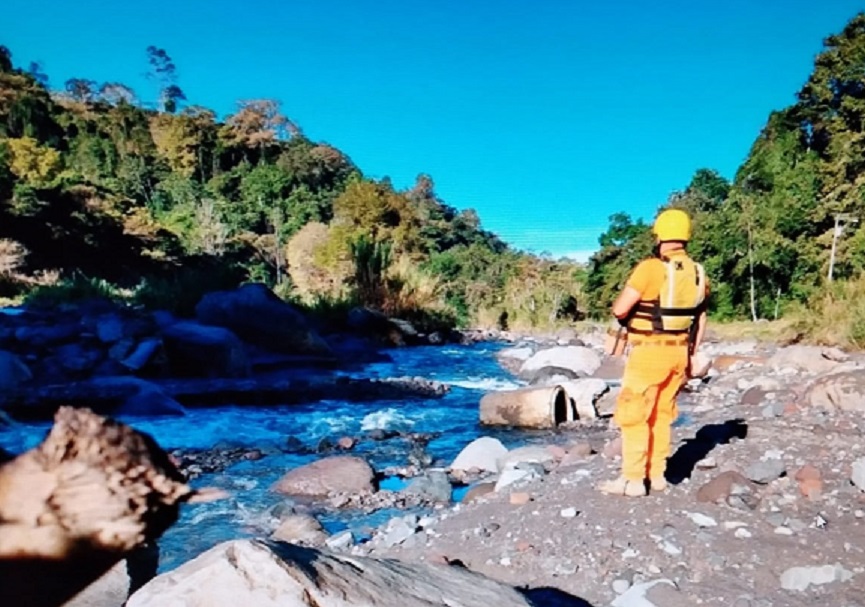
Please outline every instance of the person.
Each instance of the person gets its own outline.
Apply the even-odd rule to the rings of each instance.
[[[678,209],[668,209],[659,214],[653,226],[655,241],[655,257],[640,262],[634,269],[612,307],[612,314],[626,330],[629,349],[623,379],[613,418],[622,435],[622,455],[621,474],[618,478],[602,483],[599,488],[604,493],[636,497],[646,495],[648,489],[661,493],[668,487],[665,475],[671,440],[671,427],[677,416],[676,398],[688,376],[691,359],[702,342],[706,326],[706,304],[709,294],[709,285],[702,266],[689,257],[685,247],[691,238],[691,222],[687,213]]]

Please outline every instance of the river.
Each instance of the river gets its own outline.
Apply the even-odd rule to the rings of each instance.
[[[495,353],[507,344],[485,342],[474,344],[388,349],[392,361],[372,364],[361,371],[345,375],[381,378],[407,376],[437,380],[451,385],[449,393],[437,399],[356,403],[325,401],[301,405],[256,407],[248,405],[190,409],[184,417],[132,418],[120,420],[152,435],[164,449],[212,448],[216,445],[258,448],[267,454],[261,460],[240,462],[219,473],[205,474],[192,481],[192,486],[217,486],[229,492],[229,498],[207,504],[183,506],[181,518],[160,540],[160,571],[169,570],[223,540],[269,534],[278,519],[273,509],[286,500],[270,491],[271,485],[288,470],[322,456],[311,453],[286,453],[287,440],[292,436],[313,450],[324,437],[334,441],[343,436],[362,437],[377,429],[439,434],[426,447],[436,465],[448,465],[465,445],[482,434],[499,438],[508,448],[536,440],[549,439],[550,433],[481,428],[478,423],[478,403],[485,391],[514,388],[521,384],[495,362]],[[405,465],[409,444],[402,438],[386,440],[361,440],[351,453],[365,457],[377,472],[389,466]],[[384,510],[371,514],[343,511],[318,517],[331,534],[349,528],[357,538],[363,538],[371,526],[378,526],[401,512]],[[38,444],[51,424],[16,424],[0,432],[0,447],[17,454]],[[382,488],[399,489],[400,479],[386,479]],[[454,499],[460,500],[462,492],[454,491]]]

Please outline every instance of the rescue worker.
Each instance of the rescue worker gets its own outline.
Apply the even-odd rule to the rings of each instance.
[[[665,476],[671,441],[671,427],[677,416],[676,397],[688,376],[691,358],[702,341],[706,325],[706,303],[709,293],[709,285],[702,267],[687,255],[686,246],[691,237],[691,223],[688,214],[678,209],[667,209],[658,216],[652,228],[656,242],[655,257],[639,262],[612,307],[612,313],[626,330],[630,350],[613,419],[622,432],[622,458],[621,477],[601,484],[598,488],[605,493],[635,497],[647,495],[647,488],[662,493],[667,487]]]

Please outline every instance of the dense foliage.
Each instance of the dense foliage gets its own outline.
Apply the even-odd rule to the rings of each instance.
[[[832,278],[836,281],[860,280],[865,266],[865,226],[849,220],[861,219],[865,210],[865,13],[855,16],[840,33],[824,39],[824,49],[816,58],[813,72],[798,93],[796,104],[772,113],[731,184],[711,170],[699,169],[684,191],[674,193],[664,205],[685,208],[694,216],[695,236],[691,249],[695,257],[703,261],[714,284],[713,311],[717,317],[775,318],[797,305],[810,305],[825,299],[836,217],[844,228],[838,239]],[[651,252],[650,226],[618,213],[601,239],[601,249],[591,260],[586,290],[594,296],[589,309],[596,314],[604,314],[634,261]]]
[[[1,295],[45,294],[58,284],[62,293],[106,292],[152,306],[168,306],[188,313],[202,292],[248,280],[265,281],[281,296],[307,305],[339,310],[359,303],[422,322],[482,323],[529,327],[571,320],[581,315],[581,268],[575,264],[516,252],[482,227],[474,210],[460,211],[437,198],[431,177],[422,174],[408,191],[396,191],[389,181],[367,179],[343,152],[327,144],[309,140],[274,99],[239,101],[236,112],[222,120],[206,108],[187,104],[174,63],[165,50],[149,46],[146,55],[157,91],[156,104],[144,104],[130,87],[118,82],[99,83],[81,77],[68,80],[61,91],[50,90],[40,67],[15,68],[8,50],[0,46],[0,279]]]

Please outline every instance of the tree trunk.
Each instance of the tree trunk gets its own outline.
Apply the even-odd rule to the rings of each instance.
[[[753,322],[757,322],[758,319],[756,310],[755,295],[755,285],[753,263],[753,252],[752,229],[749,221],[748,228],[748,248],[750,276],[750,304],[752,319]]]
[[[87,409],[63,407],[56,412],[54,425],[42,444],[0,467],[0,588],[6,605],[48,607],[61,605],[80,592],[133,550],[157,538],[177,520],[180,502],[208,500],[207,491],[197,492],[187,486],[182,475],[152,438],[114,421],[98,416]]]

